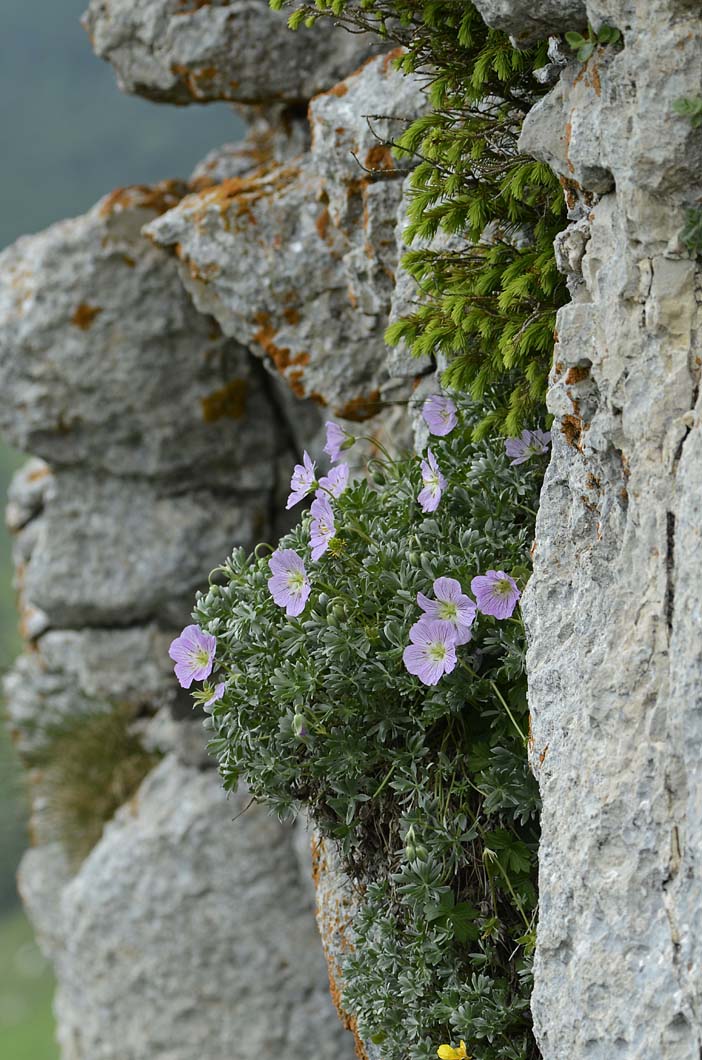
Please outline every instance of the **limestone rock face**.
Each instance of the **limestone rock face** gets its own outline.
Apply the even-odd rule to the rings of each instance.
[[[379,47],[376,40],[367,35],[359,36],[334,28],[329,19],[310,30],[289,31],[287,24],[288,13],[272,11],[265,0],[118,0],[91,0],[83,21],[97,55],[114,65],[121,90],[162,102],[183,104],[225,100],[246,103],[275,102],[302,102],[336,83]]]
[[[277,445],[275,431],[262,438],[257,427],[269,404],[265,393],[269,384],[245,349],[223,336],[215,321],[197,313],[179,282],[175,262],[144,239],[140,228],[181,197],[188,188],[175,181],[160,186],[120,189],[105,198],[83,217],[54,225],[45,232],[21,239],[0,256],[0,431],[20,449],[45,457],[54,466],[78,465],[120,476],[168,476],[182,489],[186,482],[205,488],[269,486],[271,461]]]
[[[285,165],[263,167],[248,177],[231,179],[189,196],[147,227],[147,233],[160,247],[173,247],[181,263],[181,277],[200,312],[213,315],[225,333],[252,349],[276,369],[299,396],[311,396],[341,418],[364,419],[378,411],[379,388],[386,379],[384,333],[387,324],[398,254],[395,236],[396,215],[402,192],[402,174],[384,142],[427,106],[419,83],[393,69],[388,57],[376,58],[331,91],[315,98],[310,106],[311,152]],[[384,114],[383,120],[367,122],[366,115]]]
[[[675,98],[698,95],[702,76],[702,19],[698,5],[651,0],[647,5],[615,0],[587,4],[590,23],[597,26],[603,17],[624,31],[624,46],[597,51],[587,65],[566,69],[561,82],[530,116],[521,139],[524,150],[547,160],[565,179],[576,223],[559,241],[559,261],[569,271],[574,303],[561,309],[548,408],[555,414],[553,453],[538,514],[534,572],[523,602],[529,641],[528,665],[533,744],[532,759],[543,796],[539,926],[533,1004],[537,1036],[545,1060],[641,1060],[656,1055],[674,1060],[698,1060],[700,1049],[702,862],[700,747],[702,578],[697,560],[700,537],[700,268],[680,240],[686,209],[699,202],[700,134],[672,111]]]
[[[508,32],[518,47],[527,47],[549,34],[562,33],[571,30],[582,30],[587,22],[586,7],[585,0],[475,0],[476,7],[487,24],[495,28]]]
[[[164,1060],[243,1060],[269,1052],[296,1057],[313,1055],[332,1060],[343,1050],[343,1033],[329,1000],[326,967],[316,935],[309,883],[300,876],[291,831],[274,821],[262,807],[250,806],[245,790],[227,800],[215,771],[191,768],[169,755],[146,780],[133,800],[119,812],[74,878],[64,887],[59,904],[60,944],[54,939],[59,985],[56,1003],[63,1060],[139,1060],[151,1056]],[[24,874],[24,894],[30,903],[39,886],[37,865]]]

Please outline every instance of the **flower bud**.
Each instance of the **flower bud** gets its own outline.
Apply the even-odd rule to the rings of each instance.
[[[306,718],[303,714],[297,713],[293,716],[292,724],[292,728],[294,735],[300,738],[304,737],[308,735],[308,730],[306,726]]]

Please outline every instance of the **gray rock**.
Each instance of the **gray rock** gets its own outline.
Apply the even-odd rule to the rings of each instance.
[[[288,162],[309,150],[309,125],[306,118],[301,118],[296,109],[278,103],[265,106],[252,107],[242,105],[238,109],[249,125],[245,140],[221,145],[210,152],[195,168],[189,182],[192,190],[200,190],[229,179],[244,176],[265,165]]]
[[[268,499],[274,480],[275,467],[269,467],[255,492],[223,496],[203,489],[171,494],[144,480],[92,476],[86,472],[68,471],[56,473],[43,513],[39,519],[35,545],[24,574],[23,589],[26,601],[44,611],[53,627],[120,626],[157,620],[168,628],[179,627],[188,619],[196,590],[206,586],[208,573],[229,554],[235,545],[252,549],[268,527]]]
[[[312,871],[316,894],[316,917],[328,969],[331,995],[342,1023],[354,1036],[358,1056],[373,1060],[381,1060],[380,1048],[371,1042],[362,1040],[359,1036],[355,1018],[345,1010],[343,994],[343,966],[345,957],[352,949],[355,943],[353,923],[362,903],[362,887],[345,873],[339,854],[333,843],[315,832],[312,838]]]
[[[326,970],[312,915],[309,891],[300,877],[291,830],[278,824],[259,806],[249,806],[246,791],[226,799],[215,771],[189,768],[170,755],[151,773],[130,805],[122,809],[59,897],[61,941],[56,941],[57,922],[47,923],[41,897],[46,864],[36,851],[23,866],[23,890],[32,904],[32,911],[43,940],[56,959],[59,987],[56,1004],[62,1060],[191,1060],[198,1056],[212,1060],[243,1060],[269,1052],[301,1060],[313,1055],[326,1060],[351,1059],[352,1040],[339,1025],[329,997]]]
[[[525,48],[551,34],[584,29],[587,24],[586,0],[475,0],[475,6],[487,24],[510,34],[516,46]]]
[[[45,633],[14,665],[5,678],[5,697],[8,720],[17,748],[24,754],[42,749],[51,738],[51,733],[66,722],[101,711],[109,711],[118,706],[130,706],[136,713],[143,710],[151,711],[161,704],[173,709],[179,701],[179,690],[172,673],[172,665],[167,653],[169,643],[177,631],[164,632],[152,625],[118,629],[51,630]]]
[[[294,33],[287,28],[288,12],[273,12],[264,0],[152,0],[91,0],[83,21],[97,55],[109,61],[115,68],[121,90],[159,101],[182,104],[227,100],[248,103],[271,102],[303,102],[334,84],[380,47],[372,35],[359,36],[334,28],[330,20],[324,20],[311,31],[303,28]]]
[[[312,397],[342,418],[364,419],[378,410],[379,388],[385,378],[383,333],[387,322],[397,256],[395,221],[402,190],[401,177],[389,149],[376,139],[394,134],[427,105],[420,83],[395,72],[387,58],[374,59],[360,71],[311,103],[312,149],[297,163],[263,169],[248,178],[236,178],[189,197],[147,227],[148,236],[161,246],[177,248],[183,281],[201,312],[214,315],[225,333],[246,344],[280,372],[297,395]],[[372,123],[375,136],[365,117],[380,113],[386,116]]]
[[[42,459],[32,458],[13,477],[8,492],[8,501],[5,514],[8,529],[16,533],[26,525],[43,507],[45,495],[51,479],[51,469]]]
[[[0,256],[0,430],[18,448],[40,454],[54,466],[80,465],[119,475],[162,476],[199,486],[254,488],[279,445],[275,430],[260,432],[261,421],[271,422],[266,380],[246,350],[222,336],[215,322],[196,312],[178,280],[176,263],[140,235],[141,226],[180,198],[186,186],[169,182],[150,188],[120,189],[105,198],[85,216],[54,225],[45,232],[21,239]]]
[[[549,157],[564,176],[570,159],[588,221],[562,240],[563,265],[582,276],[575,303],[560,310],[549,407],[554,414],[553,449],[537,519],[534,573],[522,602],[529,640],[528,671],[533,743],[531,753],[543,796],[539,922],[532,1009],[543,1060],[643,1060],[654,1055],[671,1060],[697,1060],[700,1050],[701,787],[699,765],[702,670],[700,647],[702,580],[697,560],[700,537],[700,292],[698,264],[679,246],[685,206],[698,200],[701,137],[671,109],[675,98],[698,95],[702,76],[702,22],[698,4],[588,3],[592,24],[604,17],[625,30],[626,48],[597,53],[575,78],[567,71],[554,97],[532,113],[522,142],[539,157]],[[610,190],[599,200],[588,194],[597,166],[611,175]],[[559,123],[571,132],[567,154],[552,147]]]
[[[53,961],[57,959],[63,946],[63,925],[60,904],[62,890],[72,875],[64,848],[60,842],[48,842],[28,850],[23,856],[18,873],[18,888],[24,905],[44,954]]]

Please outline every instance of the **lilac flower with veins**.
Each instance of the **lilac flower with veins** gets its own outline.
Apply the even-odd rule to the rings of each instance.
[[[450,398],[439,395],[432,395],[426,399],[423,405],[422,412],[423,417],[431,433],[438,436],[445,436],[453,430],[457,421],[455,404]]]
[[[202,705],[205,710],[221,699],[225,690],[225,682],[220,682],[215,687],[212,696]]]
[[[336,467],[331,469],[329,474],[319,479],[318,486],[317,497],[326,496],[331,493],[336,499],[343,493],[347,486],[349,477],[349,465],[343,461]]]
[[[288,510],[305,498],[315,486],[315,462],[312,461],[306,450],[303,454],[303,464],[297,464],[294,469],[290,483],[291,491],[286,504],[286,509]]]
[[[205,680],[212,672],[216,647],[216,638],[200,629],[198,625],[193,624],[185,627],[179,637],[173,640],[170,645],[168,654],[175,663],[174,672],[181,686],[186,689],[190,688],[193,681]]]
[[[404,649],[403,656],[404,664],[408,672],[416,676],[426,685],[436,685],[444,674],[449,673],[456,667],[456,657],[455,626],[449,622],[438,620],[425,616],[412,626],[409,632],[411,644]]]
[[[334,514],[327,495],[318,495],[312,504],[310,509],[312,517],[310,529],[310,543],[312,547],[312,560],[318,560],[327,549],[330,541],[335,536],[335,529]]]
[[[304,561],[294,550],[284,549],[276,552],[269,558],[269,565],[272,575],[267,584],[273,598],[277,605],[285,608],[288,617],[297,617],[303,610],[312,589],[305,569]]]
[[[476,598],[478,610],[484,614],[493,616],[499,619],[509,618],[513,613],[521,594],[514,579],[503,571],[490,570],[484,575],[474,577],[471,582],[471,588]]]
[[[435,511],[441,498],[442,492],[446,485],[446,481],[438,466],[432,451],[428,447],[427,452],[427,459],[421,461],[421,472],[424,485],[417,498],[422,510],[426,513]]]
[[[551,440],[551,433],[537,429],[533,430],[523,430],[519,438],[509,438],[505,440],[505,449],[507,454],[511,458],[511,466],[522,464],[534,456],[546,453]]]
[[[355,439],[335,423],[332,421],[327,421],[325,425],[326,431],[326,443],[323,450],[329,457],[332,462],[339,460],[341,449],[349,447]]]
[[[472,638],[471,627],[476,615],[476,606],[473,600],[463,592],[460,584],[455,578],[443,577],[435,580],[433,585],[434,601],[421,593],[417,593],[417,602],[421,609],[431,618],[449,622],[454,626],[455,644],[459,646],[468,643]]]

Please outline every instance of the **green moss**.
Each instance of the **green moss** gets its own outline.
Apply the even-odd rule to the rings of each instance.
[[[105,823],[111,819],[117,810],[133,796],[143,779],[158,761],[158,756],[145,751],[133,729],[133,712],[125,708],[118,708],[102,713],[77,716],[54,730],[46,747],[31,759],[42,794],[42,817],[54,837],[62,842],[73,862],[77,864],[87,855],[100,838]]]

